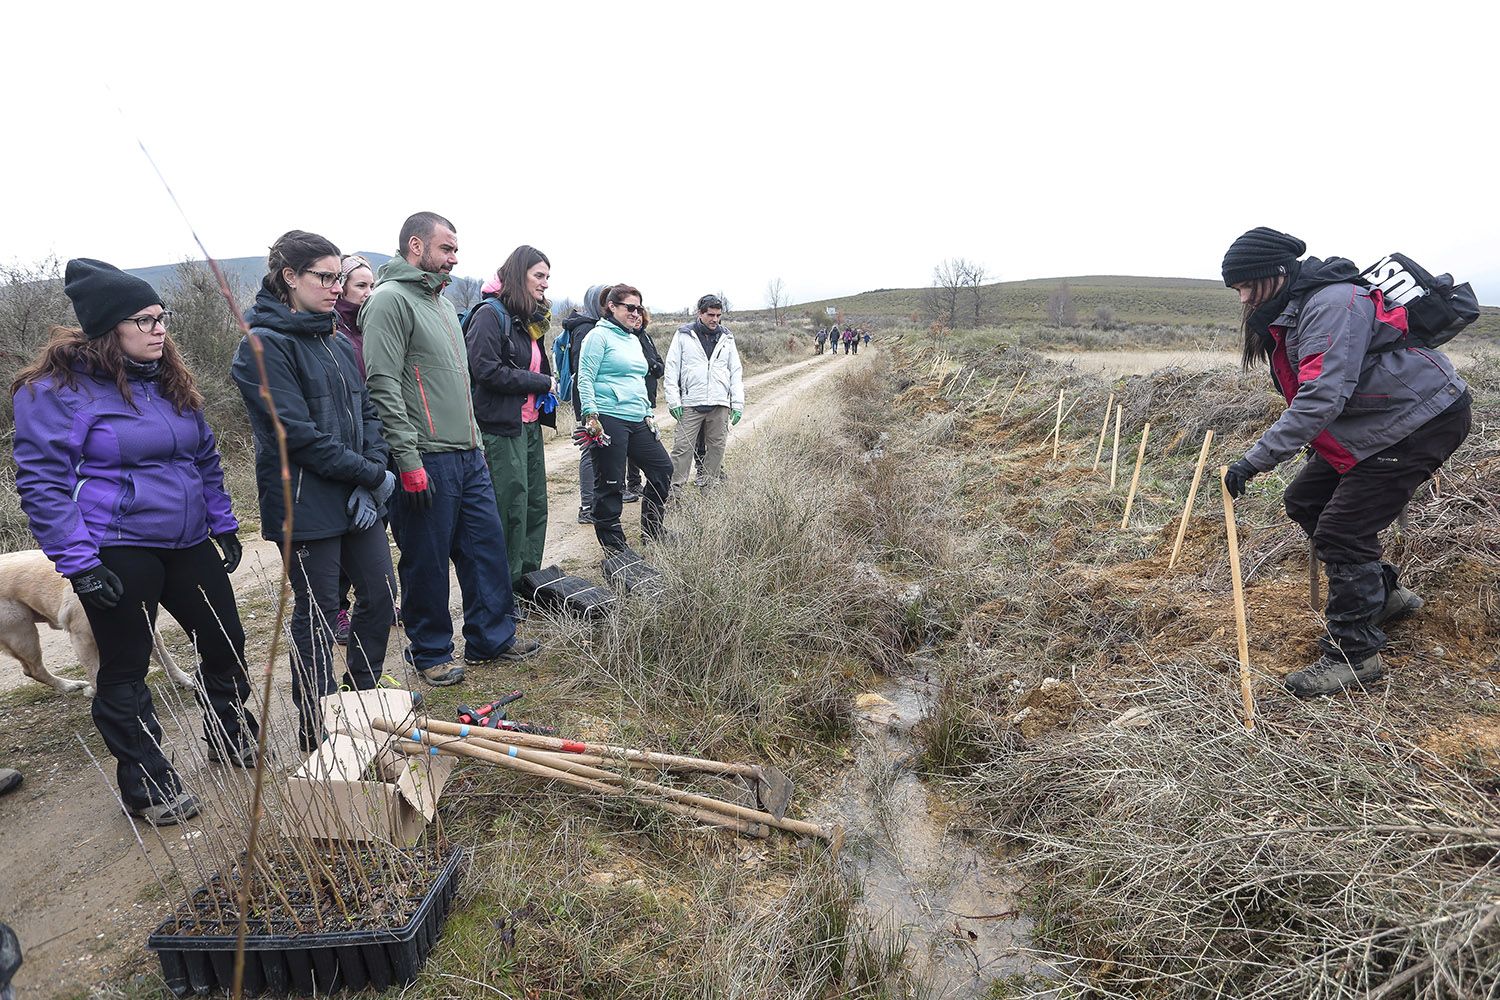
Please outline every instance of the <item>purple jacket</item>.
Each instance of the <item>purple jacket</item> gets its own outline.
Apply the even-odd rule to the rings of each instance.
[[[186,548],[238,527],[226,490],[214,435],[199,410],[180,413],[160,396],[155,381],[131,381],[134,408],[122,398],[114,383],[78,374],[74,390],[45,380],[19,390],[14,397],[16,483],[22,504],[38,543],[65,577],[99,565],[98,549],[115,546]]]

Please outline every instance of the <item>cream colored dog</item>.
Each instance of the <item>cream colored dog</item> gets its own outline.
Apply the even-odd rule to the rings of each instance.
[[[92,697],[99,667],[99,653],[86,615],[68,580],[59,574],[48,557],[38,549],[0,555],[0,651],[17,658],[27,676],[62,693],[83,691],[87,697]],[[49,672],[44,664],[37,625],[43,623],[54,629],[67,630],[77,660],[86,668],[89,681],[62,679]],[[153,631],[154,654],[172,681],[183,687],[197,688],[195,680],[180,669],[157,633]]]

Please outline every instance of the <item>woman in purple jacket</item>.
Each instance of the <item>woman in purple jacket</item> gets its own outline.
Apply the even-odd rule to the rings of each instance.
[[[211,759],[241,767],[255,767],[256,722],[244,705],[250,688],[244,665],[244,636],[228,574],[240,561],[241,549],[214,437],[202,414],[203,398],[167,331],[171,316],[150,284],[98,260],[74,259],[66,265],[64,290],[73,304],[82,329],[57,328],[38,359],[18,375],[13,385],[17,489],[35,537],[80,597],[101,653],[92,717],[117,763],[117,781],[127,811],[156,825],[171,825],[200,811],[162,751],[162,733],[146,681],[156,612],[163,606],[186,631],[200,655],[199,700],[205,711],[204,736]]]
[[[1311,665],[1286,677],[1287,688],[1300,697],[1332,694],[1382,677],[1383,625],[1422,607],[1423,600],[1397,582],[1397,568],[1384,560],[1379,534],[1399,516],[1414,493],[1464,441],[1471,428],[1471,395],[1444,354],[1407,338],[1407,313],[1361,279],[1358,267],[1344,258],[1300,258],[1307,248],[1301,240],[1263,226],[1243,234],[1231,246],[1221,265],[1225,284],[1238,291],[1244,312],[1243,368],[1269,363],[1273,383],[1287,401],[1287,409],[1225,476],[1226,489],[1237,499],[1252,478],[1309,448],[1311,456],[1283,495],[1287,514],[1306,531],[1328,575],[1327,633],[1320,641],[1321,654]]]

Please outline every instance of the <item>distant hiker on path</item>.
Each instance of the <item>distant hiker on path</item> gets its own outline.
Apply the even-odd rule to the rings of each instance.
[[[623,551],[628,545],[620,522],[627,463],[634,460],[645,476],[640,522],[643,536],[649,540],[660,535],[665,503],[672,480],[672,464],[661,444],[646,393],[647,360],[634,331],[642,325],[642,296],[637,288],[623,284],[610,287],[605,304],[606,315],[595,327],[584,344],[578,371],[581,423],[590,433],[608,435],[608,445],[592,449],[595,474],[593,520],[597,539],[607,552]]]
[[[854,333],[853,328],[846,328],[842,334],[843,353],[847,355],[851,353],[852,345],[854,341]]]
[[[397,480],[387,467],[389,451],[350,343],[336,332],[336,311],[341,288],[339,251],[327,238],[295,229],[278,238],[268,253],[268,272],[245,319],[252,332],[260,337],[273,405],[285,433],[293,487],[292,559],[286,570],[292,587],[292,698],[298,712],[300,748],[311,753],[324,739],[320,700],[337,689],[332,648],[337,625],[341,576],[347,574],[355,593],[345,679],[356,690],[374,689],[382,673],[394,610],[395,576],[382,517]],[[241,340],[230,372],[242,395],[254,435],[256,480],[263,537],[280,545],[285,515],[279,450],[271,418],[262,395],[259,368],[248,337]]]
[[[820,355],[824,353],[825,345],[828,339],[829,334],[827,329],[820,327],[816,334],[816,354]]]
[[[674,470],[672,486],[679,489],[687,483],[694,447],[701,430],[706,438],[701,485],[715,485],[719,480],[730,425],[740,422],[745,403],[741,361],[731,333],[721,325],[724,304],[715,294],[702,296],[697,305],[698,319],[677,329],[669,348],[664,379],[666,402],[677,424],[674,433],[672,460]]]
[[[239,767],[255,767],[257,725],[245,702],[251,690],[245,668],[244,633],[229,576],[243,555],[214,435],[204,419],[202,394],[168,331],[172,316],[150,284],[99,260],[68,260],[63,286],[82,328],[55,327],[48,345],[12,382],[17,492],[37,542],[78,595],[100,652],[91,717],[117,763],[116,778],[126,811],[156,826],[177,824],[201,810],[162,751],[163,735],[147,680],[158,608],[165,608],[182,627],[199,659],[199,695],[209,759]]]
[[[457,261],[457,237],[452,223],[435,213],[419,212],[405,220],[399,238],[400,255],[380,266],[378,284],[360,312],[370,393],[400,478],[390,521],[400,552],[401,615],[410,644],[410,657],[420,676],[434,685],[454,685],[464,678],[463,668],[454,662],[453,625],[448,606],[450,558],[458,577],[463,601],[464,662],[470,665],[524,659],[539,652],[539,643],[516,636],[515,609],[504,535],[474,413],[468,360],[459,320],[452,305],[441,294]]]
[[[568,360],[569,385],[562,388],[568,393],[576,421],[582,423],[582,412],[578,390],[579,358],[586,339],[601,317],[605,298],[609,290],[608,285],[595,285],[588,288],[582,303],[573,309],[563,322],[564,331],[568,341],[566,348]],[[592,524],[595,474],[592,451],[584,448],[579,461],[580,505],[577,520],[580,524]]]
[[[1300,258],[1307,246],[1297,238],[1262,226],[1246,233],[1232,243],[1221,264],[1225,285],[1238,290],[1243,310],[1243,368],[1269,361],[1273,383],[1289,402],[1286,410],[1247,453],[1229,468],[1225,481],[1231,496],[1242,497],[1252,477],[1271,470],[1310,444],[1314,453],[1284,493],[1285,510],[1309,535],[1328,576],[1327,635],[1319,641],[1322,655],[1311,665],[1286,677],[1287,688],[1300,697],[1329,694],[1381,678],[1387,636],[1380,626],[1422,606],[1422,599],[1397,583],[1397,567],[1383,561],[1379,533],[1396,519],[1416,491],[1464,441],[1471,427],[1471,394],[1443,352],[1407,341],[1405,309],[1389,310],[1380,293],[1361,279],[1358,267],[1344,258]]]
[[[550,280],[550,261],[540,250],[524,245],[516,248],[499,268],[480,301],[467,315],[464,332],[472,381],[475,418],[481,430],[486,458],[505,535],[512,588],[518,585],[523,575],[541,568],[548,510],[542,426],[555,427],[555,383],[544,339],[550,323],[550,304],[545,296]]]

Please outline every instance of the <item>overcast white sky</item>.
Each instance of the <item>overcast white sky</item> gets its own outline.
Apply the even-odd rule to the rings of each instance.
[[[1302,236],[1313,253],[1372,261],[1392,249],[1474,281],[1486,303],[1500,303],[1500,188],[1495,169],[1500,5],[1469,3],[837,3],[629,3],[66,3],[53,1],[6,8],[7,153],[0,161],[0,259],[95,256],[130,268],[198,256],[188,232],[134,142],[143,137],[214,255],[256,255],[290,227],[321,232],[343,248],[393,251],[401,220],[416,209],[443,212],[458,226],[461,274],[489,273],[517,243],[538,245],[552,258],[555,299],[607,280],[635,282],[658,308],[682,308],[704,290],[724,289],[738,306],[762,306],[767,279],[781,275],[796,300],[928,282],[935,262],[957,254],[983,262],[1000,279],[1105,273],[1215,277],[1226,244],[1246,228],[1266,224]]]

